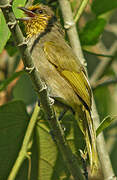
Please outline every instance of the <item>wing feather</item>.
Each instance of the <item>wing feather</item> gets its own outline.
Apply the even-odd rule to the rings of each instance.
[[[77,59],[72,50],[67,44],[63,42],[64,44],[60,46],[60,44],[52,41],[50,41],[45,43],[44,50],[46,54],[47,58],[51,64],[53,64],[61,74],[70,84],[73,88],[77,95],[85,102],[89,109],[91,108],[91,89],[88,81],[86,76],[84,72],[84,68],[83,67],[79,61],[77,61]]]
[[[90,103],[91,99],[89,93],[89,89],[87,87],[87,81],[82,71],[80,73],[72,72],[65,70],[61,72],[62,76],[63,74],[64,76],[69,82],[73,88],[74,90],[86,104],[90,109],[91,101]]]

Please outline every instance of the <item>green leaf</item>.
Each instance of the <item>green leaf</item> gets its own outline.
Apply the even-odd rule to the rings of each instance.
[[[14,40],[12,36],[10,36],[10,37],[6,44],[5,48],[7,51],[9,55],[10,56],[14,56],[14,54],[16,54],[18,50],[16,46],[15,45]],[[19,25],[21,29],[24,36],[25,36],[25,28],[23,23],[21,22],[19,22]],[[20,15],[17,16],[20,17]]]
[[[19,80],[18,80],[13,90],[13,96],[15,100],[19,100],[19,99],[23,101],[27,104],[31,104],[35,102],[37,98],[37,96],[34,90],[32,82],[28,75],[26,73],[22,75],[21,76]]]
[[[108,114],[110,113],[110,110],[112,106],[113,101],[113,97],[112,94],[107,86],[102,86],[102,87],[95,89],[94,94],[96,105],[98,111],[100,116],[100,119],[104,119],[107,115]]]
[[[17,54],[17,50],[18,50],[16,46],[15,45],[14,40],[13,42],[13,37],[11,35],[5,46],[5,50],[6,49],[8,54],[10,55],[8,56],[13,56],[16,52]]]
[[[6,180],[16,159],[17,156],[23,140],[24,134],[26,130],[29,118],[29,117],[26,111],[25,104],[21,101],[13,101],[15,102],[11,102],[2,106],[0,106],[0,165],[1,163],[0,170],[0,180]],[[24,173],[22,170],[22,178],[19,179],[28,179],[26,178],[25,178],[24,174],[27,175],[27,171],[26,168]]]
[[[4,48],[4,46],[5,46],[7,42],[10,37],[11,34],[9,30],[7,25],[6,24],[4,17],[2,13],[2,11],[0,11],[0,54]],[[16,17],[21,17],[23,13],[23,12],[18,9],[17,7],[20,6],[24,6],[26,1],[27,0],[14,0],[13,3],[13,10],[15,14]]]
[[[22,17],[23,13],[24,15],[23,11],[20,10],[16,7],[21,6],[25,6],[26,0],[14,0],[13,3],[13,10],[16,17],[16,18],[19,17],[17,18]]]
[[[85,26],[80,34],[80,38],[82,46],[83,45],[94,45],[98,42],[99,38],[103,31],[106,24],[106,20],[105,20],[101,18],[97,18],[99,19],[95,19],[93,20],[88,22]]]
[[[116,8],[117,8],[117,0],[94,0],[92,4],[92,10],[97,16],[104,13]]]
[[[65,173],[65,165],[63,161],[62,157],[54,141],[54,140],[49,132],[48,124],[45,122],[44,124],[44,121],[40,120],[40,121],[36,127],[36,131],[38,146],[38,153],[39,151],[38,160],[38,179],[45,179],[49,180],[49,179],[53,180],[57,180],[60,179],[61,175],[64,175],[66,178]]]
[[[114,116],[110,117],[112,116],[107,116],[107,118],[106,116],[100,124],[96,131],[96,136],[98,136],[105,128],[109,127],[112,122],[116,119],[117,119],[117,116]]]
[[[10,33],[11,34],[9,30],[7,25],[6,24],[4,17],[2,13],[2,11],[0,11],[0,54],[4,48],[4,46],[5,46],[7,42],[10,37]]]
[[[10,83],[16,78],[25,73],[24,71],[21,71],[13,73],[11,77],[8,78],[1,83],[0,84],[0,91],[3,91],[9,84]]]
[[[57,180],[59,179],[61,180],[67,178],[65,179],[70,179],[70,175],[65,163],[64,162],[62,155],[59,148],[56,144],[54,140],[54,136],[53,136],[51,131],[50,130],[48,122],[45,121],[44,116],[43,119],[41,117],[39,120],[36,127],[36,132],[38,147],[38,151],[39,155],[37,156],[38,158],[38,179],[44,179],[49,180],[49,179],[53,180]],[[75,154],[78,158],[79,153],[79,149],[83,149],[81,148],[81,144],[84,145],[83,135],[82,137],[81,135],[81,130],[79,134],[79,130],[77,122],[74,118],[72,114],[73,113],[67,113],[62,120],[61,124],[64,129],[64,134],[67,141],[69,145],[72,150],[73,154]]]

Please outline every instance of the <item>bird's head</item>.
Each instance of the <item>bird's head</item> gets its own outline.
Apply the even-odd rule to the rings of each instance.
[[[56,19],[53,12],[48,6],[40,4],[36,4],[38,5],[34,5],[27,8],[23,7],[17,7],[22,10],[23,10],[26,16],[22,18],[18,19],[21,20],[24,22],[26,30],[26,33],[28,37],[31,37],[36,34],[41,33],[50,28],[55,20]]]

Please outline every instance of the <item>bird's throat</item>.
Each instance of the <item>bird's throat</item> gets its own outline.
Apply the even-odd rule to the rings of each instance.
[[[26,32],[28,38],[29,36],[29,38],[33,36],[34,35],[39,34],[50,31],[51,29],[51,28],[55,22],[56,20],[55,16],[48,16],[44,17],[45,16],[38,18],[37,17],[33,18],[32,19],[28,21],[24,21]]]

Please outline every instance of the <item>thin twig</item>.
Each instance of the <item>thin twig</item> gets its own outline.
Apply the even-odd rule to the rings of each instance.
[[[83,63],[85,62],[84,59],[79,39],[77,36],[77,32],[75,26],[75,24],[73,23],[72,10],[71,12],[70,2],[69,4],[68,0],[58,0],[60,4],[64,20],[65,24],[71,20],[73,25],[73,26],[69,28],[71,29],[67,29],[67,31],[71,45],[74,51],[81,62],[83,61]],[[104,180],[110,179],[114,180],[115,175],[114,174],[110,160],[109,156],[106,149],[105,142],[103,135],[102,133],[97,139],[97,147],[100,159],[100,161],[102,168],[104,176]],[[92,115],[94,122],[94,124],[96,127],[99,126],[100,121],[96,108],[95,103],[93,98],[92,111]],[[107,162],[106,165],[105,167],[105,162]]]
[[[19,77],[26,72],[22,70],[23,71],[19,71],[14,73],[8,78],[3,81],[0,85],[0,92],[4,90],[13,80]]]
[[[116,84],[117,82],[117,77],[113,79],[109,79],[104,81],[105,80],[100,80],[95,83],[92,88],[94,90],[100,87],[107,86],[114,84]]]
[[[89,1],[90,0],[82,0],[80,5],[74,18],[74,19],[75,24],[79,19],[84,10],[87,5]]]
[[[101,54],[92,52],[85,49],[82,50],[87,53],[95,56],[99,56],[104,57],[111,58],[115,57],[113,55]]]
[[[39,73],[37,69],[34,65],[32,58],[29,52],[27,47],[27,43],[25,42],[21,31],[18,24],[17,25],[16,19],[12,10],[12,6],[8,0],[1,0],[0,3],[0,7],[2,11],[5,18],[7,24],[17,46],[19,51],[22,56],[22,58],[25,68],[27,71],[29,75],[32,80],[35,87],[35,91],[36,91],[39,97],[41,103],[45,111],[47,118],[49,124],[51,128],[55,138],[56,142],[57,145],[60,150],[66,165],[68,168],[74,180],[84,180],[84,178],[80,170],[78,162],[74,155],[73,155],[71,150],[68,145],[63,135],[62,129],[59,122],[57,121],[54,110],[51,103],[50,102],[47,91],[47,87],[44,86],[40,78],[40,77]],[[8,178],[10,179],[8,180],[14,180],[12,179]]]

